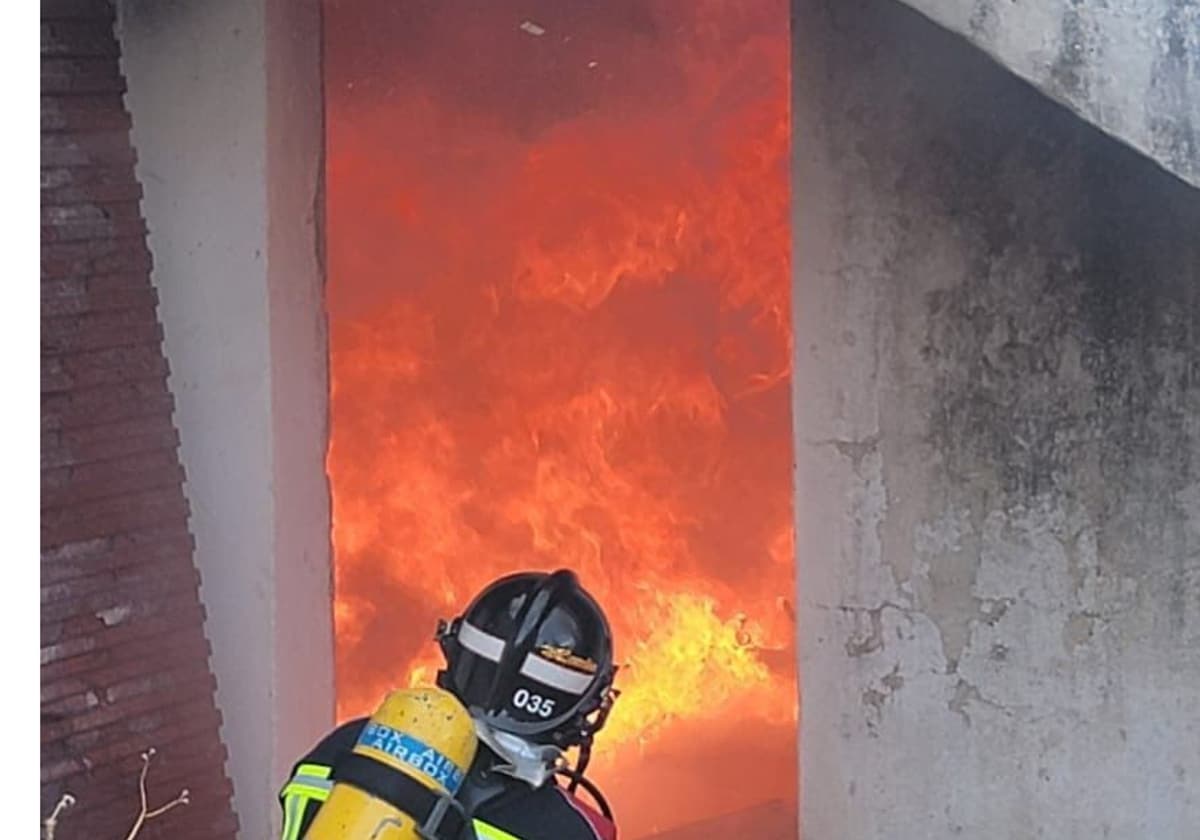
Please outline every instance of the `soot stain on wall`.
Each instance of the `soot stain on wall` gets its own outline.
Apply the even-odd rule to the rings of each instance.
[[[926,336],[920,353],[933,378],[925,442],[936,458],[936,483],[945,503],[971,509],[967,535],[980,533],[984,514],[997,509],[1012,513],[1046,505],[1069,518],[1082,509],[1096,526],[1099,560],[1112,574],[1144,575],[1144,596],[1165,600],[1173,624],[1181,628],[1190,607],[1188,559],[1197,549],[1191,528],[1200,442],[1200,243],[1200,193],[1026,88],[1005,80],[980,92],[987,106],[961,109],[936,130],[930,170],[919,182],[934,213],[963,240],[968,267],[958,281],[926,294]],[[930,568],[934,590],[940,578],[951,583],[921,600],[954,607],[940,619],[952,668],[968,636],[962,621],[976,619],[965,584],[978,562],[978,543]]]

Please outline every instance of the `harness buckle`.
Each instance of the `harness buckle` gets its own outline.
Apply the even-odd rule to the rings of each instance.
[[[453,811],[457,812],[461,818],[464,826],[469,824],[462,804],[445,793],[437,795],[436,801],[427,818],[415,829],[418,837],[424,840],[459,840],[444,833],[447,815]]]

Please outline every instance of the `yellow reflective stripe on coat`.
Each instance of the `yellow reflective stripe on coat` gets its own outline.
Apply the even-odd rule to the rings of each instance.
[[[476,836],[481,840],[522,840],[522,839],[476,818],[473,822],[473,826]]]
[[[280,794],[284,800],[284,820],[282,840],[298,840],[303,818],[310,801],[324,802],[328,797],[333,785],[330,779],[332,768],[327,766],[312,764],[302,764],[297,768],[296,772]]]
[[[322,779],[328,779],[332,772],[332,767],[318,764],[300,764],[296,770],[295,775],[300,775],[309,776]]]
[[[281,793],[283,797],[298,795],[323,802],[327,799],[334,783],[329,778],[332,772],[332,768],[327,766],[312,764],[302,764],[297,769],[295,773]]]
[[[332,782],[306,777],[295,777],[284,789],[282,794],[285,798],[295,795],[323,802],[327,799],[332,788]]]
[[[307,803],[307,798],[301,795],[291,795],[286,798],[284,804],[284,822],[281,836],[282,840],[298,840],[300,833],[304,813]]]

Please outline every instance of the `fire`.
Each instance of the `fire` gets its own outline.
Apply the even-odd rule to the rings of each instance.
[[[598,773],[652,752],[684,724],[720,732],[750,709],[756,721],[793,732],[797,711],[793,660],[788,189],[788,8],[782,0],[660,2],[473,4],[449,0],[435,4],[331,3],[327,15],[329,293],[332,403],[329,467],[333,495],[339,716],[369,711],[391,685],[429,682],[440,663],[431,640],[436,618],[454,615],[483,584],[514,569],[570,566],[608,609],[616,635],[621,697],[598,743]],[[789,766],[787,738],[757,746]]]
[[[629,741],[643,742],[676,719],[717,719],[726,714],[729,702],[752,699],[757,714],[786,721],[792,707],[785,692],[779,692],[770,670],[757,653],[761,630],[743,616],[721,619],[713,599],[686,593],[671,597],[657,596],[658,620],[649,622],[644,637],[639,639],[625,665],[627,689],[622,693],[605,736],[605,747],[612,750]]]

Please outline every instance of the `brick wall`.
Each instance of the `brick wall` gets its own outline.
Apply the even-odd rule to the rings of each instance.
[[[158,750],[149,777],[152,804],[167,800],[187,786],[192,803],[147,824],[139,838],[232,839],[236,831],[217,712],[187,514],[164,354],[136,181],[111,8],[105,0],[45,0],[41,15],[42,293],[41,332],[42,487],[41,492],[41,812],[47,815],[62,792],[71,791],[79,801],[59,822],[58,840],[122,840],[138,811],[139,754],[150,745]]]

